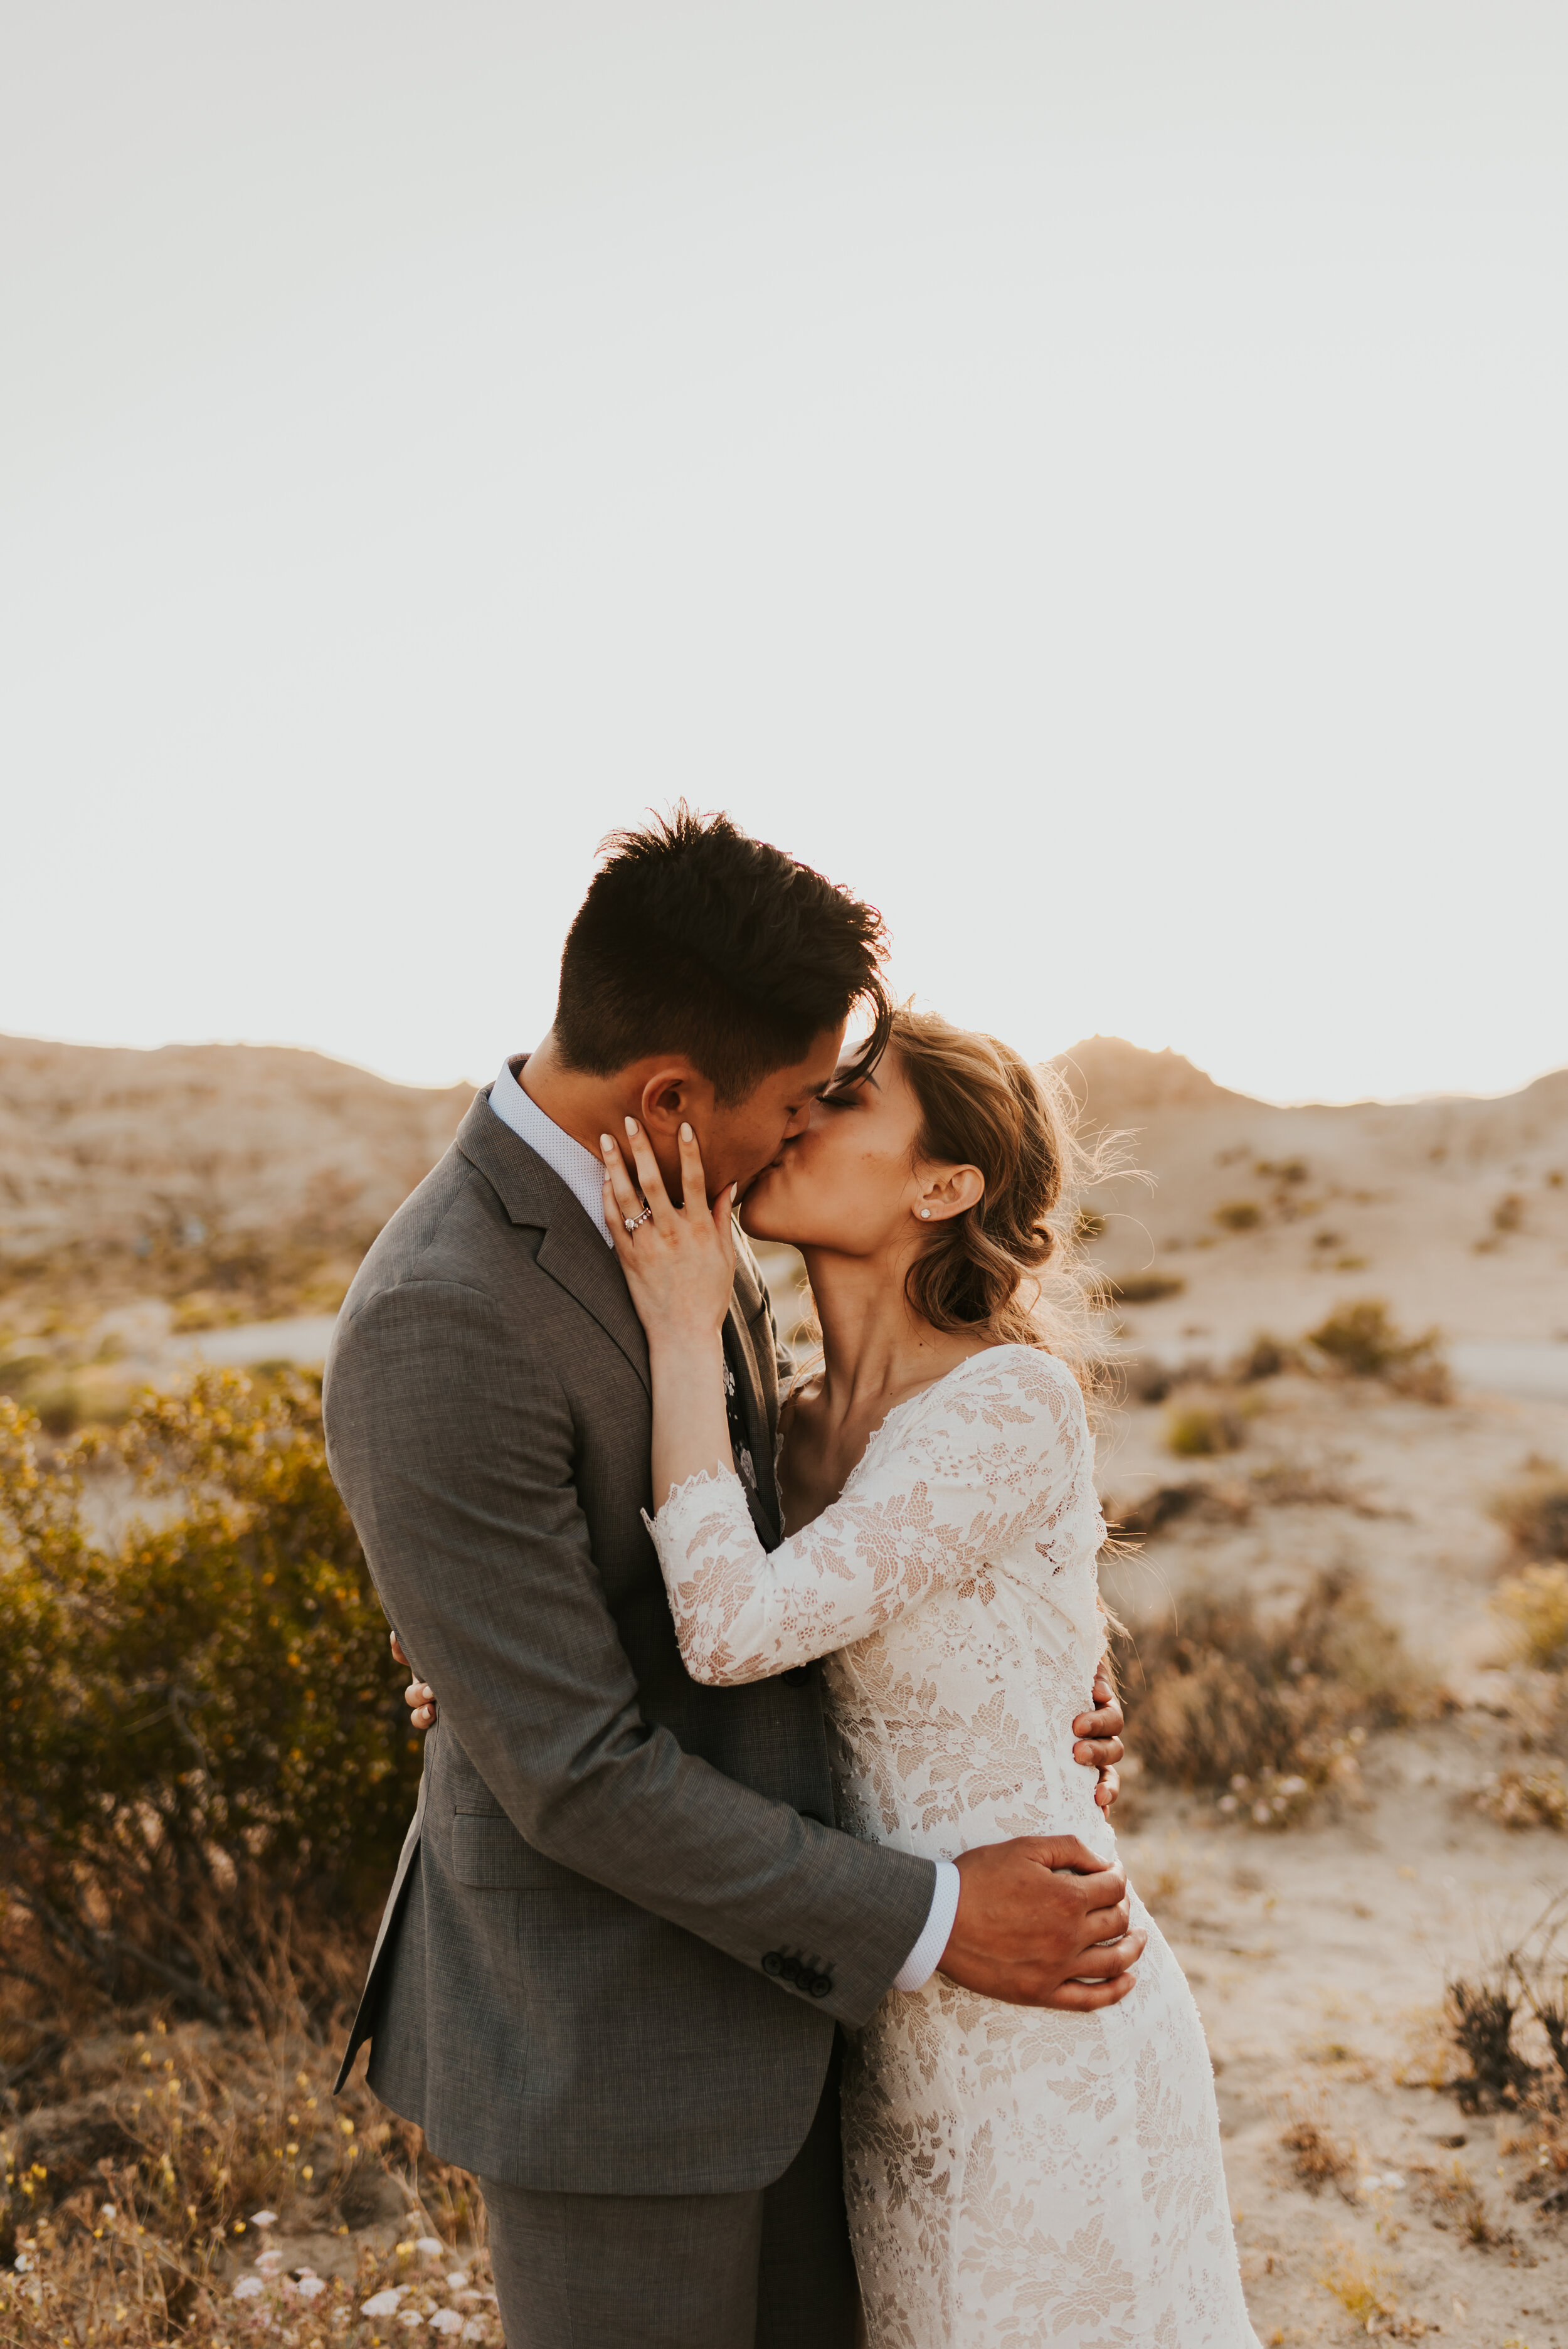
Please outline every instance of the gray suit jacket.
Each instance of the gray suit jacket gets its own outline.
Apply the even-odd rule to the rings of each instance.
[[[738,1689],[704,1689],[685,1674],[649,1536],[651,1414],[645,1343],[616,1261],[569,1189],[479,1096],[449,1152],[381,1233],[349,1290],[326,1368],[325,1404],[329,1465],[356,1526],[383,1606],[442,1709],[344,2067],[369,2036],[371,2085],[391,2108],[421,2124],[435,2152],[480,2173],[533,2189],[631,2193],[734,2191],[779,2177],[803,2141],[820,2095],[836,2018],[858,2024],[883,1995],[923,1927],[934,1889],[932,1863],[836,1831],[816,1671]],[[730,1332],[763,1490],[758,1519],[769,1542],[777,1377],[766,1291],[748,1257],[738,1269]]]

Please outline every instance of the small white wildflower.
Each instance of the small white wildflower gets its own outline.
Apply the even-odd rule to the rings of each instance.
[[[262,2295],[265,2289],[264,2282],[259,2275],[248,2274],[241,2278],[234,2286],[234,2297],[242,2300],[253,2299]]]
[[[30,2271],[32,2265],[30,2258],[26,2254],[19,2254],[15,2261],[15,2271],[19,2273],[26,2273]]]
[[[362,2304],[362,2314],[373,2317],[387,2316],[395,2313],[407,2288],[404,2286],[388,2287],[377,2293]]]
[[[265,2229],[277,2223],[277,2214],[270,2210],[263,2209],[252,2215],[250,2223],[257,2227]]]
[[[439,2256],[445,2251],[446,2246],[437,2239],[428,2236],[416,2239],[414,2249],[424,2254],[430,2256]]]
[[[279,2250],[269,2250],[259,2255],[253,2263],[258,2272],[266,2277],[275,2276],[285,2263],[284,2254]]]
[[[118,2217],[117,2207],[111,2203],[105,2203],[101,2208],[100,2216],[107,2220],[113,2220]]]
[[[436,2311],[429,2319],[430,2327],[442,2334],[460,2333],[464,2320],[456,2309],[443,2308]]]
[[[325,2282],[313,2272],[305,2271],[298,2278],[296,2289],[301,2296],[310,2301],[325,2290]]]
[[[409,2327],[418,2327],[425,2321],[418,2311],[412,2308],[405,2308],[398,2312],[397,2321],[404,2325]]]
[[[453,2291],[460,2291],[468,2287],[469,2280],[467,2271],[459,2269],[449,2271],[446,2278],[447,2286]]]
[[[480,2319],[471,2317],[464,2322],[461,2338],[471,2341],[482,2340],[485,2336],[486,2327]]]

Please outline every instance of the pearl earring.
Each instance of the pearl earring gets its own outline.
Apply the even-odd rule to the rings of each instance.
[[[919,1211],[922,1219],[930,1219],[931,1211],[927,1208],[923,1208]]]

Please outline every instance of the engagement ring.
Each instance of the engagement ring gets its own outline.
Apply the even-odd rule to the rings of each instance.
[[[645,1206],[641,1213],[635,1217],[623,1217],[627,1234],[632,1233],[645,1222],[651,1218],[653,1212],[651,1206]]]

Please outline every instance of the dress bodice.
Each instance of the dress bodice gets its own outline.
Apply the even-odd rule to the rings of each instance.
[[[1093,1452],[1078,1383],[1057,1360],[1034,1348],[1006,1344],[978,1354],[889,1412],[834,1504],[771,1553],[758,1542],[738,1482],[731,1475],[695,1477],[671,1495],[654,1526],[686,1666],[698,1680],[735,1683],[770,1675],[822,1656],[841,1824],[861,1836],[934,1858],[1020,1833],[1073,1833],[1107,1856],[1113,1839],[1093,1799],[1093,1775],[1073,1762],[1071,1720],[1085,1708],[1104,1640],[1094,1562],[1105,1532],[1092,1478]]]

